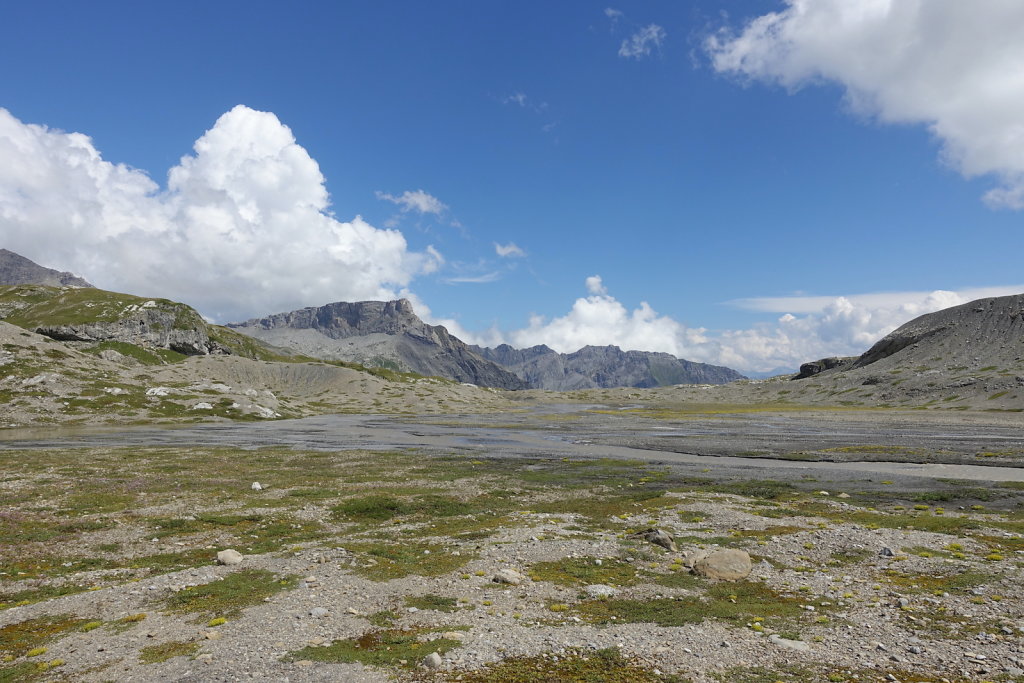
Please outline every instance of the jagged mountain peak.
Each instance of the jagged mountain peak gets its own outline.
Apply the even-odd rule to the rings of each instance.
[[[7,285],[35,284],[56,287],[67,287],[90,288],[94,287],[89,282],[69,272],[60,271],[42,266],[27,258],[4,248],[0,248],[0,286]]]
[[[342,360],[428,375],[434,375],[482,386],[510,389],[524,389],[527,385],[514,374],[495,363],[479,356],[442,326],[427,324],[416,315],[411,302],[407,298],[387,301],[337,302],[272,315],[229,325],[233,329],[278,346],[292,349],[309,356],[332,360]]]

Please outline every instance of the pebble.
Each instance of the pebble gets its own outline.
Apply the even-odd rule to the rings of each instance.
[[[316,607],[309,611],[310,617],[317,618],[322,618],[328,616],[329,610],[323,607]]]
[[[437,652],[433,652],[425,657],[422,662],[423,666],[430,669],[436,669],[441,667],[443,663],[441,656]]]

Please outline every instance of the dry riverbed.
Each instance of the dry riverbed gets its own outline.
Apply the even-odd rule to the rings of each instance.
[[[699,468],[620,459],[583,459],[537,454],[514,458],[429,449],[398,452],[172,445],[0,450],[0,681],[230,681],[252,677],[296,681],[507,681],[566,680],[735,682],[816,681],[1024,681],[1023,514],[1020,483],[953,485],[911,489],[876,481],[871,488],[792,473],[784,479],[737,477],[711,464]],[[740,548],[753,556],[754,570],[743,582],[714,582],[691,575],[684,562],[687,552],[714,547]],[[678,553],[647,542],[635,535],[653,526],[675,535]],[[218,565],[216,554],[229,547],[244,555],[240,565]],[[518,585],[493,581],[507,569],[524,577]]]

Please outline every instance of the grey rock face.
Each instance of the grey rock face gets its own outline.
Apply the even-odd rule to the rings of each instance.
[[[59,271],[41,266],[27,258],[6,249],[0,249],[0,285],[37,284],[58,287],[94,287],[89,282],[71,273]]]
[[[36,327],[35,332],[59,341],[88,342],[115,341],[150,347],[165,348],[187,355],[203,355],[229,352],[209,339],[205,325],[196,313],[196,321],[183,323],[177,309],[181,304],[168,307],[162,306],[127,312],[123,318],[115,321],[60,325],[43,325]]]
[[[793,380],[808,378],[829,370],[840,369],[850,366],[858,357],[830,357],[802,364],[797,375],[792,378]]]
[[[532,387],[556,391],[593,388],[632,387],[642,388],[680,384],[723,384],[745,377],[729,368],[679,359],[669,354],[638,351],[623,351],[617,346],[587,346],[574,353],[562,354],[542,345],[524,349],[515,349],[507,345],[501,345],[495,348],[471,347],[481,356],[513,371]]]
[[[247,335],[308,355],[328,360],[342,360],[392,368],[430,376],[438,376],[483,386],[507,389],[524,389],[527,385],[520,378],[497,364],[479,356],[466,344],[452,335],[442,326],[430,325],[417,318],[409,300],[401,299],[396,301],[338,302],[250,320],[229,326]]]

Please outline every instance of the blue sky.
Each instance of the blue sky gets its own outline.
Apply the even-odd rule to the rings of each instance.
[[[588,343],[614,343],[763,372],[829,354],[853,353],[914,315],[981,294],[1019,292],[1024,173],[1023,87],[1006,65],[1021,65],[1024,17],[1014,3],[906,0],[898,10],[883,0],[698,1],[690,2],[322,2],[293,6],[267,2],[81,3],[10,4],[0,31],[0,106],[9,113],[0,130],[0,204],[0,244],[50,266],[78,271],[100,286],[184,300],[220,321],[345,299],[408,295],[428,319],[447,324],[471,342],[547,343],[566,352]],[[970,89],[978,82],[999,86],[1000,98]],[[247,136],[280,143],[256,153]],[[86,152],[73,131],[91,138]],[[167,172],[183,168],[173,188]]]

